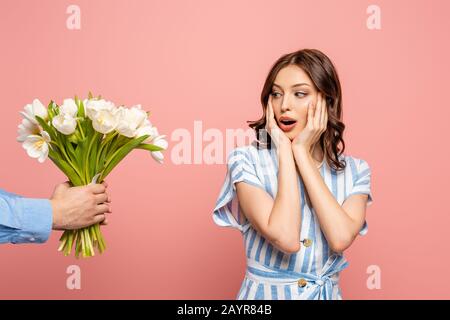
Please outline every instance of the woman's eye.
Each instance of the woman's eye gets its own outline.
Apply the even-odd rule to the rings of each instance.
[[[272,92],[271,95],[276,98],[280,96],[281,94],[277,92]]]
[[[294,94],[298,97],[302,97],[301,98],[306,96],[308,94],[304,92],[297,92]]]

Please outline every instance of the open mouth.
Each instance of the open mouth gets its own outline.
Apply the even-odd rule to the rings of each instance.
[[[294,120],[281,120],[280,122],[284,124],[285,125],[290,125],[296,123],[296,121]]]
[[[280,119],[279,122],[280,129],[284,131],[284,132],[292,130],[294,128],[297,121],[292,119]]]

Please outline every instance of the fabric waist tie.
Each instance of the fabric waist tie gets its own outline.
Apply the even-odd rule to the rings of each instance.
[[[323,299],[327,300],[332,299],[333,288],[338,282],[338,272],[339,272],[348,266],[348,263],[342,255],[336,254],[332,254],[329,258],[319,274],[318,275],[280,269],[264,265],[252,259],[247,259],[247,267],[246,276],[256,281],[257,281],[269,284],[284,284],[288,285],[297,284],[300,279],[304,279],[309,285],[301,295],[301,298],[310,299]]]

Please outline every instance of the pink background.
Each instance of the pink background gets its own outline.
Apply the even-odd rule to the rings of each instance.
[[[203,120],[203,129],[247,128],[245,121],[261,117],[259,94],[269,67],[282,54],[306,47],[319,48],[329,55],[338,67],[344,92],[344,112],[346,153],[367,160],[371,166],[374,203],[368,210],[369,234],[359,238],[346,253],[350,266],[340,275],[344,299],[450,298],[450,278],[446,276],[450,266],[448,191],[450,153],[448,149],[448,121],[450,114],[447,98],[450,48],[448,44],[450,1],[348,1],[110,1],[48,1],[2,0],[0,4],[1,74],[1,145],[0,188],[32,197],[49,197],[56,183],[64,181],[64,177],[51,162],[41,164],[30,158],[15,140],[20,110],[36,96],[45,103],[77,94],[83,96],[90,90],[117,103],[131,104],[140,103],[152,112],[152,121],[170,138],[165,164],[159,166],[145,151],[137,151],[116,168],[109,178],[113,209],[109,227],[103,228],[108,247],[104,255],[87,260],[64,257],[56,250],[60,233],[55,231],[46,245],[0,245],[0,298],[43,298],[234,299],[241,283],[245,268],[243,242],[239,232],[214,225],[211,214],[226,171],[226,165],[175,165],[170,161],[171,133],[178,128],[187,128],[193,136],[193,121]],[[72,264],[80,265],[82,272],[81,290],[67,290],[66,285],[66,267]],[[72,3],[81,7],[81,30],[66,29],[66,9]],[[381,30],[368,30],[366,9],[372,3],[381,7]],[[381,268],[381,290],[368,290],[366,268],[374,264]]]

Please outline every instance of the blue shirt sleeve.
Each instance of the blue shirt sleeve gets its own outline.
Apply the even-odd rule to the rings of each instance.
[[[42,243],[48,241],[52,226],[52,209],[50,201],[46,199],[37,199],[25,198],[15,194],[9,193],[0,189],[0,243]]]

